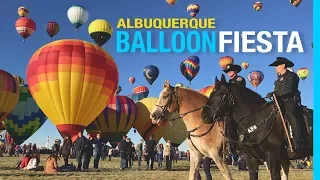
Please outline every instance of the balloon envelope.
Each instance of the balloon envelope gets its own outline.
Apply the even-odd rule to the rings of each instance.
[[[156,66],[152,65],[148,65],[150,66],[146,66],[143,71],[143,75],[149,84],[152,85],[159,75],[159,70]]]
[[[208,97],[209,97],[211,93],[215,88],[215,86],[208,86],[206,87],[201,89],[200,92],[201,93]]]

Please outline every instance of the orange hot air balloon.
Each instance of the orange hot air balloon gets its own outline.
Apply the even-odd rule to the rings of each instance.
[[[246,70],[249,66],[249,63],[247,62],[242,62],[242,68]]]
[[[18,19],[15,24],[15,27],[18,33],[22,36],[23,40],[23,41],[35,32],[36,28],[36,23],[31,19],[26,17],[22,17]]]
[[[219,63],[222,68],[225,69],[228,64],[234,64],[234,59],[230,56],[223,56],[225,57],[221,57]]]
[[[116,64],[111,56],[104,50],[97,45],[81,40],[66,39],[64,40],[58,40],[45,45],[36,51],[31,58],[27,68],[27,79],[30,91],[35,101],[64,137],[67,134],[71,135],[73,142],[77,137],[78,132],[83,130],[102,112],[114,95],[118,82],[118,70]]]
[[[166,0],[166,1],[171,7],[175,4],[177,0]]]
[[[256,11],[260,11],[261,10],[263,6],[262,2],[255,2],[253,6]]]
[[[204,88],[199,91],[201,93],[208,97],[209,97],[211,93],[215,88],[215,86],[208,86]]]
[[[133,124],[134,127],[139,133],[143,138],[145,140],[149,139],[150,135],[153,135],[153,139],[157,142],[161,139],[163,135],[164,129],[163,127],[158,125],[152,124],[152,120],[150,118],[150,113],[155,105],[158,99],[158,98],[153,97],[149,97],[143,99],[136,103],[137,112],[136,117],[136,119]]]
[[[20,17],[27,17],[29,13],[29,10],[26,8],[22,6],[20,7],[19,7],[17,11]]]
[[[2,122],[14,108],[18,102],[19,101],[20,91],[18,84],[18,83],[11,74],[3,70],[0,70],[0,122]]]

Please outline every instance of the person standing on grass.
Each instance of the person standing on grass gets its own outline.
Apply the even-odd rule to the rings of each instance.
[[[159,146],[157,146],[157,152],[158,162],[158,166],[159,168],[163,166],[162,163],[164,158],[163,157],[163,151],[164,149],[163,144],[159,144]]]
[[[140,167],[141,166],[141,162],[143,153],[143,139],[141,139],[139,144],[137,144],[136,148],[136,152],[138,160],[138,166]]]
[[[101,135],[99,132],[96,136],[96,140],[94,141],[95,145],[94,152],[95,150],[94,163],[94,169],[98,169],[99,162],[101,155],[101,154],[104,144],[103,140],[101,139]]]
[[[124,138],[119,142],[119,147],[118,147],[120,154],[121,161],[120,162],[120,170],[124,170],[126,168],[127,162],[127,161],[128,145],[126,141],[127,136],[126,135],[122,137]]]
[[[206,176],[206,180],[212,180],[212,176],[210,170],[211,161],[212,159],[208,157],[203,157],[202,161],[201,159],[202,166],[204,170]],[[198,180],[201,180],[201,177],[199,171],[197,171],[195,175],[197,177],[194,179]]]
[[[86,145],[86,141],[87,139],[83,136],[83,132],[81,131],[79,132],[78,133],[78,137],[75,142],[75,146],[76,158],[78,164],[77,169],[77,171],[81,171],[82,163],[82,158],[84,154],[84,150]]]
[[[165,160],[166,165],[166,169],[167,171],[171,171],[172,169],[172,162],[174,155],[174,151],[172,146],[170,140],[168,140],[164,148],[163,153],[163,157]]]
[[[133,143],[132,143],[130,138],[127,138],[126,140],[128,148],[128,150],[127,163],[126,167],[130,167],[131,169],[132,161],[132,156],[133,152],[132,149],[133,151],[132,146]]]
[[[84,157],[83,166],[83,170],[87,170],[89,167],[90,160],[93,154],[93,140],[91,134],[88,134],[87,137],[86,143],[84,151]]]
[[[147,168],[148,170],[150,166],[150,170],[153,170],[153,165],[155,157],[155,148],[157,144],[155,140],[153,139],[153,135],[150,135],[149,139],[146,142],[147,153],[146,157],[147,163]]]
[[[68,166],[68,160],[70,153],[71,148],[72,146],[72,142],[69,134],[68,133],[65,137],[62,148],[62,154],[65,164],[65,166]]]

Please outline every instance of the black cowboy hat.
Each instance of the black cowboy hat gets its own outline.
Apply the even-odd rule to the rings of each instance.
[[[226,73],[228,73],[230,71],[236,71],[234,72],[239,73],[242,69],[239,65],[230,64],[226,65],[226,68],[222,70]]]
[[[282,57],[277,57],[276,60],[277,61],[275,61],[271,64],[268,66],[277,66],[283,64],[285,64],[287,68],[288,67],[293,67],[294,65],[295,64],[286,58]]]

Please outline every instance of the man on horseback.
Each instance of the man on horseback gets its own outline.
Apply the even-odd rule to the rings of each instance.
[[[275,82],[275,87],[273,92],[267,94],[266,98],[271,98],[275,94],[279,103],[280,107],[283,108],[284,116],[289,122],[291,126],[293,132],[295,144],[295,150],[296,152],[303,149],[307,142],[302,135],[303,129],[302,130],[303,124],[303,119],[304,120],[300,106],[301,106],[301,102],[300,91],[298,90],[299,78],[296,73],[292,72],[286,69],[294,66],[294,63],[283,57],[277,57],[276,61],[268,66],[275,66],[276,71],[278,75],[278,79]]]
[[[238,75],[238,74],[242,69],[239,65],[229,64],[225,67],[227,68],[223,70],[230,78],[229,83],[239,84],[245,87],[246,86],[246,82],[244,78]],[[237,125],[235,121],[233,119],[232,115],[226,115],[225,118],[227,133],[231,140],[237,141],[238,140],[237,129]],[[233,142],[229,141],[230,150],[233,155],[237,154],[236,153],[236,144]]]

